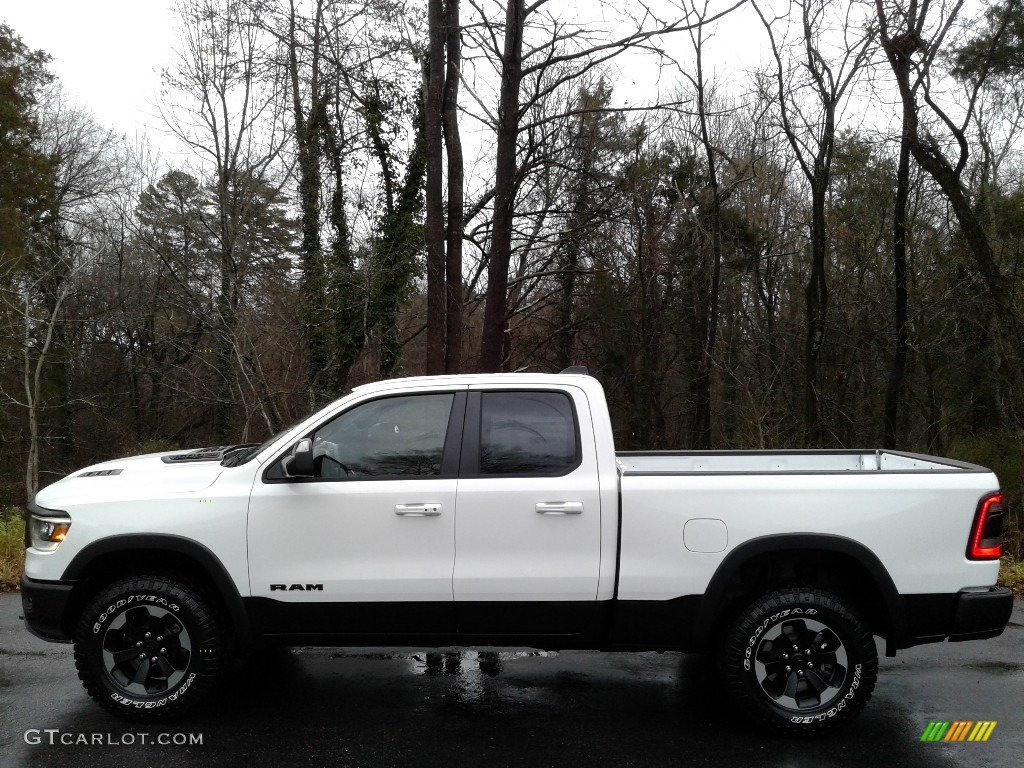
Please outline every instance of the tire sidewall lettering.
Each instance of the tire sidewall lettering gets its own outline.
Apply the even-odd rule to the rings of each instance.
[[[811,724],[827,720],[841,713],[847,706],[848,702],[854,698],[860,685],[863,665],[860,663],[854,664],[854,673],[847,692],[835,705],[826,712],[811,716],[793,716],[790,721],[795,724]]]
[[[92,629],[93,634],[97,634],[102,630],[105,623],[110,619],[121,612],[121,609],[126,609],[136,604],[157,605],[175,613],[180,612],[180,607],[175,603],[155,594],[139,594],[135,593],[117,600],[108,605],[101,613],[94,623]]]
[[[116,692],[110,693],[110,698],[114,701],[123,706],[138,709],[153,709],[161,707],[175,701],[187,691],[197,677],[196,673],[192,672],[177,690],[172,694],[163,697],[157,700],[141,700],[132,698]]]
[[[775,624],[778,620],[795,615],[816,616],[818,613],[817,609],[811,608],[807,609],[799,608],[794,608],[776,612],[759,624],[754,630],[748,641],[745,653],[746,659],[750,658],[753,648],[764,631]],[[745,668],[750,668],[746,664]]]

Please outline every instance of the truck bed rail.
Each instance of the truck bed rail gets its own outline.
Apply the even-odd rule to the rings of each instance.
[[[912,473],[938,473],[989,472],[985,468],[964,462],[932,456],[880,449],[872,450],[689,451],[620,452],[615,455],[622,475],[749,474],[827,474],[853,472]]]

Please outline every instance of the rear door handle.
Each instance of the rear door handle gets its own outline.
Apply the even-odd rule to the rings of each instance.
[[[578,515],[582,513],[583,509],[583,502],[542,502],[536,504],[536,512],[540,514],[551,515]]]
[[[442,505],[438,503],[420,503],[418,504],[399,504],[395,506],[395,514],[399,516],[421,517],[434,516],[440,516],[442,509]]]

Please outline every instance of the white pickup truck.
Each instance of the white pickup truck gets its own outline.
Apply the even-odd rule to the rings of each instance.
[[[887,451],[845,451],[616,453],[607,405],[599,381],[573,369],[558,375],[511,374],[399,379],[364,386],[264,443],[117,459],[76,472],[40,491],[29,508],[26,565],[21,590],[28,629],[49,641],[74,641],[76,665],[86,689],[102,706],[129,717],[152,719],[184,713],[215,685],[230,654],[266,642],[294,645],[517,646],[564,649],[712,651],[724,683],[738,706],[763,726],[795,734],[818,733],[849,719],[869,700],[877,676],[876,634],[888,653],[920,643],[993,637],[1003,632],[1012,608],[1012,593],[996,585],[1003,510],[996,477],[987,469],[946,459]]]

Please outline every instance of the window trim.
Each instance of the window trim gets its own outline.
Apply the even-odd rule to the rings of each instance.
[[[573,474],[583,463],[583,450],[579,415],[575,400],[571,392],[565,389],[536,387],[526,388],[483,388],[469,391],[462,434],[462,456],[458,478],[465,479],[538,478],[557,478]],[[482,396],[489,393],[512,394],[526,394],[549,393],[562,395],[569,400],[572,415],[575,445],[575,462],[570,466],[557,472],[547,473],[534,472],[516,473],[481,473],[479,465],[482,422]]]
[[[359,401],[299,435],[269,461],[261,474],[261,481],[265,484],[345,483],[414,480],[426,481],[458,478],[461,452],[460,438],[463,434],[466,411],[467,391],[463,389],[442,390],[393,392]],[[280,465],[298,441],[304,438],[310,438],[323,427],[359,407],[382,400],[425,395],[454,395],[452,403],[443,446],[440,472],[435,475],[405,475],[371,476],[355,478],[291,477],[271,477],[272,470],[282,471]]]

